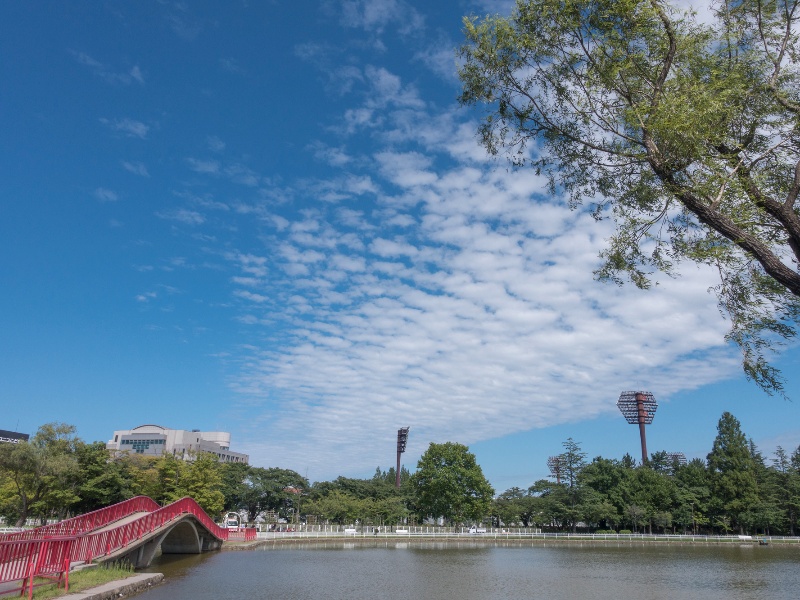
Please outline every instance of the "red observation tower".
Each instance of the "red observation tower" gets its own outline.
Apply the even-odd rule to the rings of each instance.
[[[645,425],[651,424],[658,406],[652,393],[641,391],[626,391],[621,394],[617,404],[618,407],[629,424],[638,424],[640,432],[642,455],[642,464],[648,463],[648,456],[646,442]]]

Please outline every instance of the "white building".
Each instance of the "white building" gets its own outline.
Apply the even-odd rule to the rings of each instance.
[[[221,462],[248,463],[249,455],[230,451],[230,432],[206,432],[169,429],[158,425],[143,425],[130,430],[115,431],[113,439],[107,442],[106,449],[118,452],[129,452],[157,456],[168,453],[184,460],[192,460],[198,452],[208,452],[217,456]]]

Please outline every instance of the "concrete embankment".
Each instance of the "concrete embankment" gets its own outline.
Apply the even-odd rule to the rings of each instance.
[[[108,600],[129,597],[147,590],[163,581],[164,576],[160,573],[143,573],[134,575],[125,579],[111,582],[76,593],[71,593],[59,598],[66,600]]]

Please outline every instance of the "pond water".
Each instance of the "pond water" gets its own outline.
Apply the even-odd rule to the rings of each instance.
[[[147,570],[166,573],[166,582],[141,596],[143,600],[213,600],[230,599],[265,600],[361,600],[406,598],[432,600],[536,599],[557,600],[679,600],[796,599],[800,597],[800,546],[706,546],[621,543],[588,544],[572,543],[516,544],[512,542],[456,543],[375,541],[367,543],[330,542],[289,545],[271,545],[252,550],[230,551],[181,557],[163,556]]]

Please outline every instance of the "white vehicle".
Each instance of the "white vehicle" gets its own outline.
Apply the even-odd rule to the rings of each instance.
[[[470,535],[471,534],[484,534],[487,532],[486,528],[482,527],[478,527],[473,525],[469,530]]]
[[[241,526],[241,516],[237,513],[230,512],[226,514],[225,523],[225,528],[232,530],[238,530]]]

